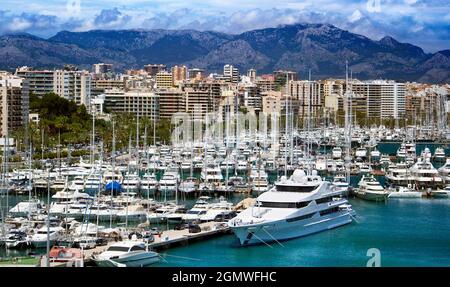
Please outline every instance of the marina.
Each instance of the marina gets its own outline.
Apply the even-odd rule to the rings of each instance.
[[[361,228],[366,219],[365,210],[387,209],[386,217],[395,205],[409,210],[404,210],[413,214],[416,205],[431,208],[436,205],[445,215],[448,194],[446,190],[446,165],[448,161],[426,156],[442,149],[448,157],[449,150],[447,145],[426,142],[415,144],[416,154],[414,163],[406,164],[406,158],[395,156],[403,144],[379,143],[377,148],[381,155],[389,154],[388,162],[381,163],[382,156],[377,160],[360,161],[356,153],[352,163],[357,171],[348,175],[337,161],[344,156],[332,148],[309,158],[299,158],[293,168],[283,167],[270,169],[263,161],[252,164],[252,153],[258,159],[262,153],[256,150],[245,158],[248,168],[239,173],[236,160],[234,170],[220,169],[221,164],[209,165],[185,173],[170,162],[169,167],[159,171],[157,166],[151,178],[145,168],[135,168],[134,173],[130,173],[129,157],[115,160],[116,175],[112,176],[108,165],[100,162],[93,164],[85,176],[68,176],[59,182],[65,182],[62,188],[52,185],[48,175],[42,176],[40,181],[33,176],[32,186],[27,179],[28,171],[15,170],[7,176],[11,185],[9,192],[2,195],[2,209],[9,208],[8,216],[3,219],[1,258],[12,258],[13,265],[20,261],[31,262],[35,265],[46,266],[46,245],[50,251],[82,252],[67,263],[51,257],[50,266],[96,266],[94,258],[122,239],[145,243],[145,248],[157,252],[159,257],[150,266],[215,266],[238,266],[242,264],[250,266],[262,266],[256,259],[246,258],[249,262],[216,262],[210,258],[199,258],[193,250],[213,247],[220,242],[224,249],[230,252],[246,253],[244,245],[256,250],[276,249],[317,238],[329,238],[328,232],[337,235]],[[320,202],[332,201],[338,209],[348,213],[345,226],[335,228],[343,224],[332,224],[333,229],[308,236],[304,233],[289,236],[286,230],[279,234],[265,223],[264,231],[252,231],[252,236],[242,235],[235,228],[242,225],[245,210],[253,214],[252,225],[261,219],[265,208],[273,208],[264,203],[271,189],[275,197],[268,201],[282,200],[281,184],[287,184],[286,175],[295,181],[303,180],[327,184],[331,193]],[[359,196],[361,180],[377,182],[383,195],[374,200],[371,196]],[[427,184],[425,178],[431,170],[442,180]],[[81,169],[86,163],[81,161],[66,167],[66,171]],[[163,149],[156,147],[156,153],[160,150],[167,154],[174,154],[173,148]],[[52,170],[41,170],[31,174],[51,174]],[[308,220],[307,214],[286,217],[295,218]],[[144,188],[147,178],[151,179],[152,188]],[[433,261],[439,266],[447,264],[444,260]],[[191,183],[191,189],[183,189],[183,183]],[[392,260],[392,266],[402,265],[401,261]],[[21,173],[22,186],[28,189],[17,188]],[[214,157],[219,157],[219,149],[214,149],[217,153],[209,152]],[[42,183],[47,178],[46,189],[40,190]],[[348,266],[356,266],[358,261],[348,261]],[[39,258],[38,263],[26,258],[30,255],[34,258]],[[320,168],[320,160],[325,160],[325,168]],[[369,172],[362,169],[363,164],[370,167]],[[420,266],[420,262],[413,262],[409,266]],[[51,217],[46,217],[49,204]],[[324,267],[332,262],[324,260]],[[354,238],[345,238],[350,244]],[[319,228],[308,233],[318,233]],[[335,208],[327,203],[330,211]],[[94,177],[97,187],[93,188]],[[421,209],[417,212],[431,212]],[[417,164],[421,164],[416,172]]]

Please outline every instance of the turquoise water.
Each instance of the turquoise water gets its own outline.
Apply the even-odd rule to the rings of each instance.
[[[157,266],[286,266],[345,266],[364,267],[370,258],[366,255],[368,248],[376,248],[380,250],[381,258],[381,266],[450,266],[450,225],[447,220],[450,216],[450,200],[410,199],[402,199],[390,200],[386,203],[380,204],[354,199],[350,201],[356,211],[358,221],[346,226],[301,238],[283,242],[284,247],[274,243],[271,248],[265,245],[245,247],[240,247],[234,235],[228,235],[201,242],[193,243],[188,246],[175,248],[164,252],[166,262],[162,262]]]

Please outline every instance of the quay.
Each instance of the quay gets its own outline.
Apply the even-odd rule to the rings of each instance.
[[[189,229],[177,230],[168,230],[164,231],[159,235],[154,235],[154,241],[148,245],[149,249],[156,251],[164,250],[170,248],[178,246],[184,246],[192,242],[204,240],[225,234],[231,233],[231,229],[223,222],[208,222],[199,224],[201,231],[196,233],[189,233]],[[84,250],[84,265],[91,265],[93,255],[105,251],[108,247],[117,242],[113,241],[104,246],[98,246],[92,249]],[[49,264],[52,266],[66,266],[65,263],[54,264]]]

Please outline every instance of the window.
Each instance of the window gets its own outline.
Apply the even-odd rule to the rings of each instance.
[[[291,186],[277,185],[276,187],[277,191],[284,192],[310,192],[317,188],[317,186]]]
[[[141,246],[140,246],[136,245],[138,246],[134,246],[129,250],[132,251],[145,251],[145,248]]]
[[[115,251],[128,252],[129,248],[130,247],[118,246],[113,246],[109,247],[107,251]]]
[[[340,211],[339,210],[339,207],[336,207],[328,209],[321,211],[320,210],[320,215],[322,216],[336,212]]]
[[[274,208],[296,208],[296,203],[274,202],[259,202],[261,207]]]
[[[312,217],[315,213],[316,212],[312,213],[296,217],[287,219],[286,221],[289,222],[297,221],[307,219]]]
[[[259,202],[261,207],[272,208],[302,208],[306,206],[311,202],[309,201],[305,202],[263,202]]]
[[[319,204],[329,202],[331,202],[333,199],[333,197],[326,197],[318,199],[317,198],[316,203]]]

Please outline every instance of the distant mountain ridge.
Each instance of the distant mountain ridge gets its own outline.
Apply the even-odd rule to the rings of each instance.
[[[300,78],[304,78],[310,68],[314,79],[333,77],[343,77],[345,72],[345,61],[348,60],[354,76],[360,79],[373,79],[384,78],[402,81],[414,81],[436,83],[450,83],[450,49],[430,54],[425,52],[419,47],[406,43],[401,43],[391,37],[387,36],[378,41],[340,29],[330,24],[295,24],[249,31],[237,35],[233,35],[209,31],[203,32],[192,30],[95,30],[84,32],[74,32],[62,31],[47,40],[28,34],[5,35],[0,37],[0,69],[12,70],[19,66],[26,65],[38,68],[49,68],[60,67],[65,64],[74,64],[82,68],[90,68],[92,64],[99,62],[113,63],[118,70],[133,68],[140,68],[149,63],[162,63],[169,66],[183,64],[193,67],[203,68],[210,72],[221,72],[224,64],[234,64],[244,74],[248,68],[256,68],[259,73],[269,73],[278,69],[288,69],[300,72]]]

